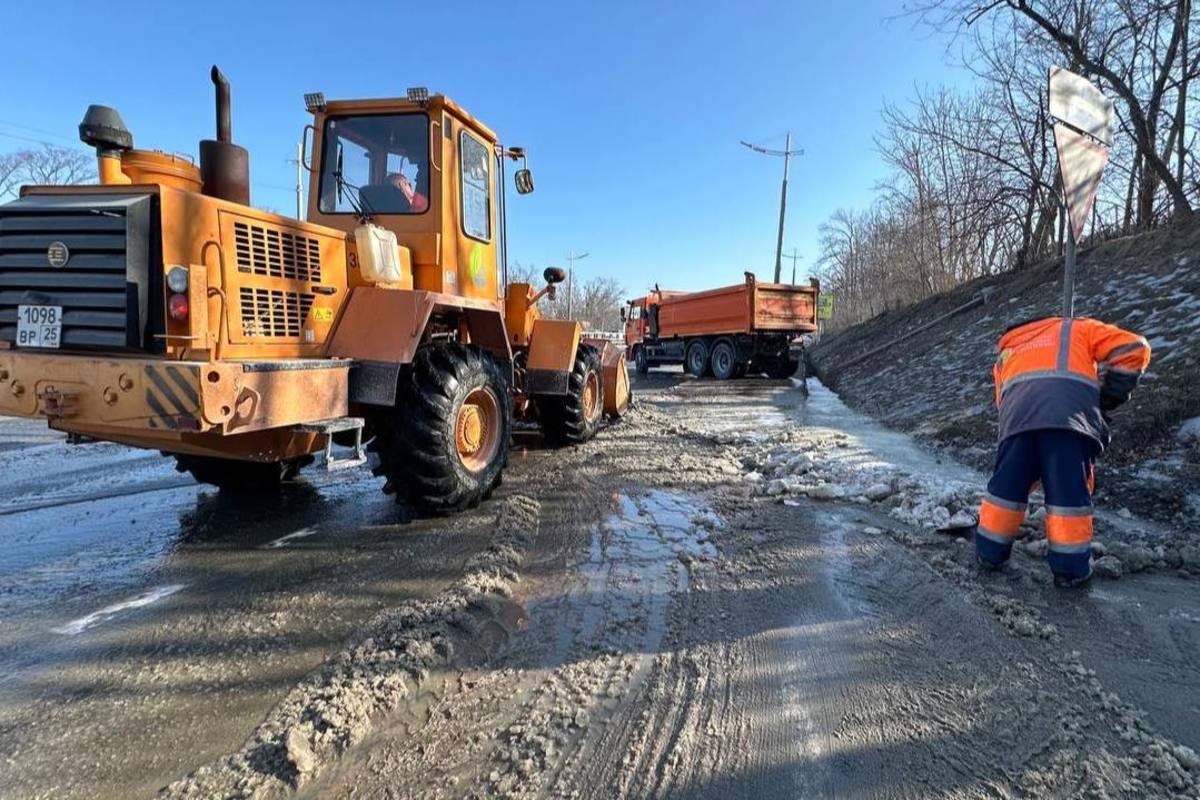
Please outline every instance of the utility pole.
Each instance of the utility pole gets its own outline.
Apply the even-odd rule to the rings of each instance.
[[[785,257],[791,259],[792,263],[791,284],[795,286],[796,278],[796,264],[799,259],[803,258],[803,256],[799,254],[796,248],[793,248],[792,254],[785,254]]]
[[[296,220],[304,220],[303,201],[303,142],[297,144],[296,158],[293,160],[289,158],[288,163],[295,163],[297,168],[295,189],[296,197]]]
[[[780,212],[776,252],[774,282],[779,284],[781,277],[782,247],[784,235],[790,157],[794,155],[804,155],[804,149],[792,151],[790,130],[786,137],[785,149],[781,151],[764,148],[742,141],[740,143],[753,151],[770,156],[782,156],[784,160],[784,169],[781,189]]]
[[[573,319],[573,268],[574,262],[588,257],[589,253],[576,254],[573,250],[565,257],[568,262],[567,313],[567,319]]]

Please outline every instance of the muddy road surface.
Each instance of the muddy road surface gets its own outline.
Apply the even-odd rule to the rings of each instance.
[[[750,380],[721,384],[660,371],[636,382],[638,408],[586,446],[554,452],[522,438],[495,499],[459,518],[405,522],[367,474],[310,472],[275,498],[231,499],[188,483],[158,457],[103,444],[73,448],[29,424],[0,420],[0,769],[0,797],[303,797],[307,798],[614,797],[1200,797],[1200,584],[1185,564],[1146,570],[1069,595],[1051,586],[1034,528],[1005,572],[980,575],[965,541],[936,532],[972,506],[981,477],[857,416],[814,382],[808,396],[795,381]],[[1123,517],[1100,527],[1115,548],[1132,527],[1142,539],[1168,533]]]

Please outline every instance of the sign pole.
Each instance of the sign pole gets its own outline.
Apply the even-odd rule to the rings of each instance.
[[[1063,301],[1062,316],[1066,318],[1073,318],[1073,300],[1076,258],[1076,244],[1073,225],[1068,222],[1066,226],[1067,232],[1065,247],[1063,288]]]

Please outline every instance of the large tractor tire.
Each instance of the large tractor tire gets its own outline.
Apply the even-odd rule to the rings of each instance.
[[[639,376],[643,377],[647,376],[651,365],[644,346],[638,345],[635,349],[634,358],[636,371]]]
[[[697,339],[688,344],[685,354],[685,368],[688,373],[698,378],[711,374],[711,365],[708,345],[701,339]]]
[[[601,358],[598,349],[588,344],[579,344],[573,368],[569,378],[569,392],[565,395],[549,395],[539,396],[536,401],[544,434],[547,440],[556,445],[578,444],[589,440],[595,435],[602,417],[604,400]]]
[[[385,477],[384,492],[392,493],[424,514],[446,514],[470,508],[485,500],[499,484],[508,456],[511,422],[511,401],[505,380],[493,359],[482,349],[453,342],[439,342],[420,346],[413,360],[401,373],[396,406],[380,413],[375,420],[375,435],[368,447],[380,458],[374,474]]]
[[[737,353],[733,343],[728,340],[720,340],[713,346],[710,358],[711,369],[714,377],[718,380],[727,380],[737,377]]]
[[[189,473],[197,482],[214,486],[226,493],[249,494],[273,490],[282,482],[294,478],[300,469],[313,461],[312,456],[280,462],[266,463],[183,454],[174,454],[176,471]]]

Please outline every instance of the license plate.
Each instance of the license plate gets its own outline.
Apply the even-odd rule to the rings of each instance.
[[[62,307],[42,305],[18,305],[18,323],[16,345],[26,347],[57,348],[61,346],[62,321],[63,317]]]

